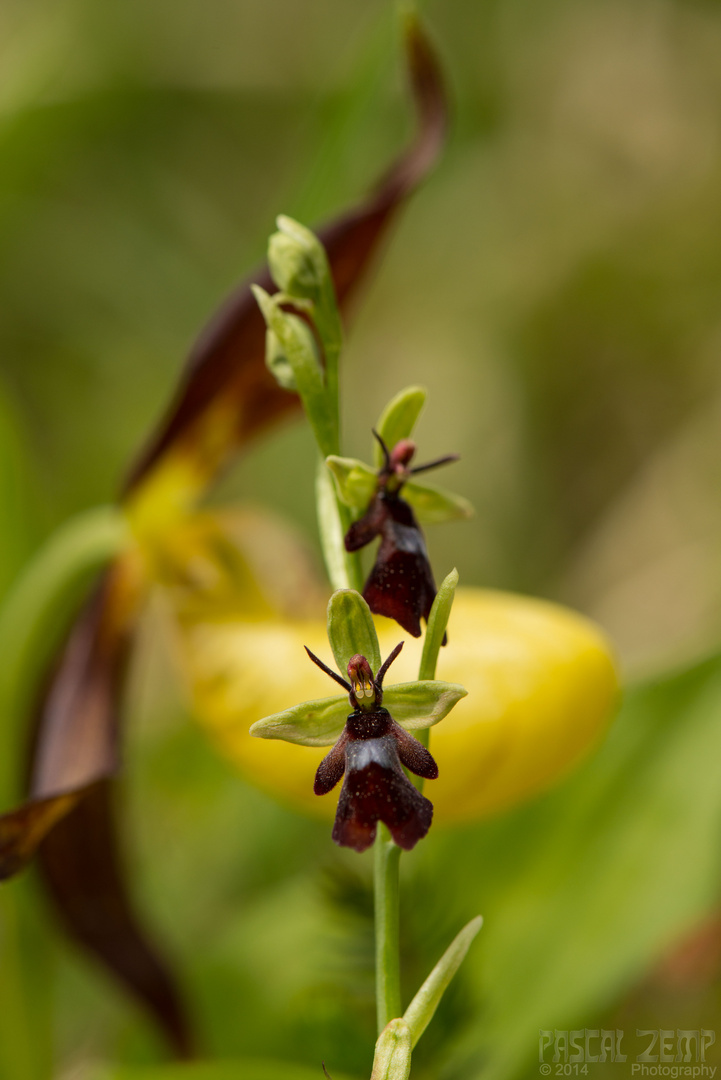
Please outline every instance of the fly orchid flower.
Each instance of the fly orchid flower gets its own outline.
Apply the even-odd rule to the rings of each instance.
[[[457,460],[458,455],[448,455],[427,463],[410,467],[417,448],[410,436],[426,401],[426,391],[421,387],[409,387],[397,395],[385,409],[373,431],[376,444],[376,469],[359,460],[330,455],[325,460],[332,474],[339,499],[357,516],[345,534],[345,550],[357,551],[381,536],[373,566],[363,588],[363,595],[373,613],[393,619],[414,638],[421,635],[421,617],[427,621],[436,593],[436,587],[420,522],[433,523],[470,518],[474,511],[465,498],[419,482],[415,478],[418,474]]]
[[[266,328],[247,281],[242,283],[217,312],[192,351],[170,409],[127,476],[118,515],[127,524],[122,545],[70,629],[42,695],[37,712],[25,803],[0,816],[0,879],[14,875],[36,855],[44,881],[69,933],[103,962],[149,1010],[179,1054],[187,1053],[191,1044],[190,1025],[175,978],[141,929],[127,891],[118,855],[113,780],[119,766],[122,690],[136,629],[150,591],[160,584],[179,601],[178,619],[198,626],[210,610],[232,610],[278,619],[277,606],[259,591],[231,529],[238,521],[198,512],[198,503],[217,476],[249,441],[299,406],[298,397],[282,386],[266,366]],[[345,315],[396,214],[434,162],[444,142],[447,116],[444,86],[437,60],[415,17],[406,20],[405,46],[419,127],[415,139],[387,171],[369,199],[320,230],[340,311]],[[249,278],[272,292],[275,281],[266,267]]]
[[[332,670],[306,646],[305,650],[314,664],[344,689],[348,696],[304,702],[254,723],[250,735],[310,746],[334,745],[316,769],[312,790],[315,795],[326,795],[344,777],[332,834],[335,842],[362,852],[374,842],[378,821],[385,823],[397,845],[409,851],[429,830],[433,814],[432,804],[410,783],[401,766],[426,779],[437,779],[439,767],[427,749],[410,731],[427,728],[441,721],[467,693],[462,686],[433,679],[397,684],[384,688],[384,678],[403,648],[403,642],[396,645],[381,665],[379,643],[368,605],[355,590],[335,591],[328,605],[328,634],[339,671],[346,670],[348,679]],[[359,644],[365,652],[347,652]],[[348,701],[353,711],[347,715]]]
[[[384,676],[403,646],[402,641],[390,654],[375,677],[366,658],[358,654],[351,657],[347,669],[350,682],[340,678],[309,650],[308,654],[314,663],[348,690],[353,711],[349,715],[340,738],[318,767],[314,784],[314,794],[328,794],[345,774],[336,814],[332,837],[336,843],[362,852],[374,843],[378,821],[382,821],[389,829],[395,844],[409,851],[429,831],[433,812],[432,804],[410,782],[401,769],[401,764],[418,776],[435,780],[438,775],[437,765],[427,749],[396,722],[382,705]]]
[[[400,494],[411,476],[456,460],[458,455],[450,455],[410,469],[410,463],[416,451],[415,443],[407,438],[400,440],[390,452],[380,435],[374,432],[384,454],[384,464],[378,472],[376,486],[370,504],[361,518],[351,524],[344,541],[346,550],[355,551],[365,546],[379,535],[381,540],[372,569],[363,589],[363,595],[373,613],[392,618],[414,637],[421,636],[421,616],[427,621],[437,592],[423,534],[410,505]]]

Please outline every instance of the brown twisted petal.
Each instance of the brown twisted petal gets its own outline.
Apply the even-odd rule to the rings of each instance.
[[[63,924],[72,937],[96,956],[144,1003],[180,1057],[189,1053],[190,1030],[179,993],[169,968],[147,939],[135,915],[126,889],[116,835],[111,778],[118,766],[118,740],[120,721],[120,694],[130,646],[130,634],[139,597],[122,563],[106,573],[72,628],[37,715],[28,802],[0,818],[0,879],[18,872],[37,851],[40,871]]]
[[[154,1016],[179,1054],[188,1052],[189,1030],[172,975],[153,952],[134,918],[123,884],[108,785],[118,765],[119,699],[139,598],[126,590],[124,559],[107,573],[70,632],[42,700],[31,759],[29,798],[23,806],[0,817],[0,878],[11,876],[26,864],[40,844],[45,879],[68,933],[90,950],[129,987]],[[175,401],[130,473],[123,491],[130,494],[160,465],[170,460],[190,461],[199,492],[244,442],[299,405],[297,397],[280,389],[264,367],[265,328],[246,282],[232,294],[203,332],[192,350]],[[319,232],[328,252],[340,306],[345,314],[398,208],[434,162],[443,143],[447,119],[445,93],[438,63],[417,22],[407,23],[406,48],[419,125],[416,137],[362,205]],[[267,270],[250,279],[271,288]]]
[[[171,452],[185,454],[197,462],[207,482],[237,449],[270,424],[300,406],[298,397],[280,388],[265,366],[265,324],[248,286],[254,281],[270,292],[274,288],[266,267],[241,284],[214,316],[193,347],[178,390],[168,412],[130,472],[125,488],[126,495]],[[438,60],[417,21],[410,18],[406,27],[405,44],[413,97],[418,117],[418,132],[412,143],[384,175],[371,196],[356,208],[318,231],[326,249],[341,310],[346,314],[397,210],[434,163],[442,147],[447,127],[447,101]]]

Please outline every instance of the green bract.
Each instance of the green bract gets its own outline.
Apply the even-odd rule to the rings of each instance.
[[[403,1018],[409,1029],[414,1048],[432,1018],[445,991],[466,955],[470,946],[483,925],[483,920],[480,915],[473,919],[461,930],[435,966],[407,1008]]]
[[[271,739],[279,739],[301,745],[316,747],[334,744],[341,734],[351,708],[346,694],[305,702],[257,721],[250,729],[251,735]],[[443,719],[467,692],[461,685],[435,680],[403,683],[390,686],[383,692],[383,705],[401,726],[412,731],[431,727]]]
[[[350,589],[343,589],[335,591],[329,601],[327,612],[327,626],[329,641],[339,670],[345,678],[348,663],[352,656],[359,654],[365,656],[376,675],[381,665],[380,648],[372,616],[367,603],[357,591]]]
[[[419,679],[424,680],[432,678],[435,673],[439,652],[443,641],[451,611],[459,578],[458,571],[454,568],[446,577],[441,584],[434,601],[429,615],[419,670]]]

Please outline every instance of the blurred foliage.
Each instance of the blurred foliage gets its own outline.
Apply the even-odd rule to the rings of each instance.
[[[721,10],[703,0],[448,0],[424,5],[455,86],[457,120],[451,152],[406,214],[362,309],[346,354],[346,454],[365,454],[369,421],[404,384],[429,386],[433,421],[418,425],[422,457],[460,451],[454,485],[477,505],[477,519],[428,536],[438,574],[457,564],[463,582],[531,591],[578,605],[612,632],[629,671],[679,667],[632,690],[600,755],[556,791],[495,823],[436,834],[404,866],[404,969],[409,997],[462,923],[480,909],[486,926],[415,1056],[418,1080],[535,1075],[538,1028],[591,1026],[712,1027],[719,1012],[718,969],[687,984],[658,982],[658,961],[718,906],[721,893],[720,663],[714,652],[721,638],[719,289],[721,285]],[[259,258],[278,210],[315,222],[358,195],[402,134],[404,120],[392,9],[385,1],[317,3],[137,0],[6,0],[0,12],[0,292],[0,589],[44,535],[75,510],[107,500],[174,384],[184,352],[219,297]],[[290,1062],[368,1075],[374,1035],[369,860],[331,849],[326,826],[301,820],[239,781],[185,721],[166,642],[149,626],[136,663],[125,797],[132,812],[128,843],[139,898],[184,970],[208,1056],[240,1062],[204,1071],[139,1068],[163,1060],[165,1051],[125,999],[48,931],[30,879],[1,892],[0,1077],[41,1080],[53,1055],[58,1078],[268,1080],[278,1074],[249,1060],[279,1059],[286,1080],[312,1075]],[[256,447],[224,482],[217,498],[263,501],[313,531],[311,438],[298,424]],[[0,731],[3,799],[9,802],[17,717]]]

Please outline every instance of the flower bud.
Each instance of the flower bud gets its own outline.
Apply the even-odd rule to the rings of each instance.
[[[323,248],[312,232],[288,217],[279,216],[277,220],[278,231],[270,237],[268,252],[268,259],[273,279],[281,291],[295,298],[302,298],[317,302],[322,293],[324,285],[329,273],[327,261]]]

